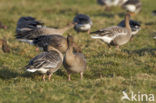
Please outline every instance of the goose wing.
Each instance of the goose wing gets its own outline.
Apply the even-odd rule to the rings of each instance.
[[[36,20],[35,18],[31,17],[21,17],[18,21],[16,29],[16,35],[15,35],[17,39],[31,39],[37,36],[42,33],[40,30],[40,28],[44,26],[42,22],[41,24],[41,22]]]
[[[140,4],[141,2],[138,0],[128,0],[127,3],[126,1],[124,5],[136,5],[136,6]]]
[[[115,37],[121,35],[126,35],[128,31],[127,30],[127,29],[122,27],[116,26],[112,26],[114,27],[110,27],[103,29],[98,30],[94,32],[91,32],[91,34],[98,34],[96,35],[103,37],[101,36]]]
[[[18,33],[18,30],[26,28],[24,29],[28,28],[26,29],[31,29],[34,28],[32,29],[39,27],[39,26],[43,26],[43,23],[39,21],[32,17],[28,17],[30,16],[26,17],[22,17],[18,20],[16,30]]]
[[[33,40],[33,44],[38,46],[41,47],[47,47],[49,45],[53,45],[51,46],[57,47],[61,46],[62,43],[61,42],[62,40],[66,40],[66,38],[60,35],[41,35],[43,36],[39,36]]]
[[[92,22],[89,16],[83,14],[79,14],[75,16],[73,20],[73,22],[80,24],[91,24],[92,26]]]
[[[30,61],[28,65],[24,67],[26,67],[26,69],[38,69],[42,68],[46,69],[57,68],[58,64],[59,64],[63,61],[62,60],[59,54],[60,53],[58,53],[55,51],[52,51],[48,52],[44,52],[40,54],[31,60]]]

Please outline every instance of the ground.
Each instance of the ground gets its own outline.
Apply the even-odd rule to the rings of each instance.
[[[155,42],[152,37],[156,27],[156,17],[152,16],[152,10],[156,9],[156,0],[142,0],[142,12],[131,18],[141,23],[142,27],[141,31],[138,34],[132,41],[121,47],[121,51],[117,50],[113,47],[109,49],[106,44],[99,40],[95,40],[91,39],[89,34],[85,33],[80,33],[78,34],[72,29],[66,32],[64,35],[65,37],[69,33],[74,36],[75,41],[80,45],[85,56],[87,61],[87,70],[84,74],[84,79],[80,81],[80,76],[77,74],[72,74],[72,81],[68,82],[67,79],[67,73],[62,65],[61,69],[54,74],[51,81],[42,81],[41,75],[35,74],[31,74],[26,72],[24,66],[28,64],[29,60],[38,54],[40,52],[36,52],[34,47],[28,44],[19,42],[15,38],[15,32],[16,24],[18,20],[21,16],[32,16],[45,23],[45,25],[53,27],[63,27],[69,23],[71,23],[74,16],[78,13],[82,13],[86,14],[90,16],[93,22],[93,26],[91,31],[110,26],[118,24],[124,17],[125,11],[119,7],[113,7],[111,11],[106,12],[103,7],[97,4],[95,0],[0,0],[0,20],[3,24],[8,26],[8,30],[0,29],[0,38],[4,38],[8,40],[8,44],[11,48],[11,53],[3,53],[0,49],[0,103],[54,103],[52,102],[59,103],[108,103],[132,103],[132,101],[125,100],[121,102],[121,97],[123,96],[122,91],[125,91],[129,96],[132,91],[137,94],[155,94],[155,103],[156,101],[156,46]]]

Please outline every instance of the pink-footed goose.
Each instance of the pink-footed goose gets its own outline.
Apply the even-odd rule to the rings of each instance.
[[[78,14],[74,17],[73,21],[75,24],[74,29],[78,32],[88,31],[89,34],[90,32],[91,27],[93,24],[89,16],[84,14]]]
[[[46,35],[51,35],[56,34],[61,35],[66,31],[69,29],[74,27],[74,23],[73,25],[72,23],[63,28],[57,29],[44,26],[42,22],[41,24],[41,22],[36,20],[35,18],[31,17],[21,17],[18,21],[16,29],[16,35],[15,35],[18,40],[21,41],[26,42],[31,44],[33,39],[37,37],[37,36]]]
[[[67,40],[68,44],[68,48],[66,52],[64,57],[63,64],[66,70],[67,70],[68,75],[68,79],[70,82],[71,78],[71,73],[80,73],[81,79],[83,78],[83,74],[86,69],[86,60],[83,54],[81,53],[75,53],[73,50],[73,37],[69,35],[68,34]]]
[[[68,47],[67,40],[67,38],[61,35],[41,35],[43,36],[39,36],[33,40],[33,44],[38,47],[43,49],[45,52],[46,47],[49,46],[53,47],[59,50],[60,52],[65,53]],[[74,41],[73,45],[74,51],[77,52],[81,52],[81,49]]]
[[[58,50],[54,48],[50,47],[49,48],[48,46],[47,51],[41,53],[32,59],[30,61],[28,65],[26,66],[24,67],[26,67],[26,71],[31,72],[39,72],[43,74],[43,78],[42,78],[45,82],[46,73],[48,76],[49,81],[53,73],[57,71],[60,67],[61,66],[63,61],[63,57],[62,53]]]
[[[132,35],[131,32],[131,28],[129,23],[130,17],[129,13],[128,15],[127,13],[125,17],[125,22],[126,26],[125,27],[115,26],[110,27],[98,30],[94,32],[91,32],[91,34],[96,34],[95,36],[91,36],[91,38],[96,39],[100,39],[102,40],[109,45],[112,45],[117,47],[118,49],[119,47],[120,46],[126,44],[130,39]]]

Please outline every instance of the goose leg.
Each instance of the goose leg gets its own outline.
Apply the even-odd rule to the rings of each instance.
[[[80,72],[81,81],[83,78],[83,72]]]
[[[49,74],[48,79],[48,80],[52,80],[51,79],[52,74]]]
[[[68,72],[68,81],[71,81],[71,74],[72,73]]]
[[[88,31],[88,34],[90,34],[90,28]]]
[[[42,78],[43,80],[44,82],[46,77],[45,75],[45,73]]]
[[[37,52],[39,52],[39,48],[37,46],[36,51]]]

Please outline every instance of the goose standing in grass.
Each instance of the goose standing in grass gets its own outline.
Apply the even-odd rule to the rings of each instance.
[[[131,33],[132,35],[131,40],[133,37],[134,36],[141,30],[141,26],[137,21],[131,20],[129,21],[131,29],[132,32]],[[125,27],[125,20],[122,20],[118,25],[118,26]]]
[[[125,9],[132,15],[139,13],[141,11],[141,7],[142,5],[140,1],[141,0],[129,0],[123,4],[123,8]]]
[[[88,33],[90,33],[91,25],[92,27],[92,22],[89,16],[83,14],[79,14],[75,16],[73,20],[73,21],[75,24],[74,29],[78,32],[84,31],[88,31]]]
[[[126,13],[125,20],[126,27],[114,26],[98,30],[94,32],[91,32],[91,34],[96,34],[95,36],[91,36],[91,38],[96,39],[100,39],[102,40],[109,45],[112,45],[117,47],[118,49],[119,47],[120,46],[125,44],[130,40],[131,36],[131,28],[129,23],[130,17],[130,16],[131,15],[127,14]]]
[[[68,34],[67,40],[68,44],[68,48],[66,52],[64,57],[63,64],[66,70],[67,70],[68,75],[68,79],[70,82],[71,78],[71,73],[80,73],[81,79],[83,78],[83,74],[86,69],[86,61],[84,55],[81,53],[74,53],[73,50],[73,37],[69,35]]]
[[[57,71],[60,67],[61,66],[63,61],[63,57],[62,53],[58,50],[54,48],[48,47],[47,51],[45,52],[43,52],[38,55],[31,60],[30,61],[28,65],[26,66],[25,66],[28,72],[39,72],[43,74],[43,78],[41,78],[45,81],[46,74],[48,75],[48,79],[50,80],[53,73]]]
[[[31,40],[37,37],[37,36],[44,35],[51,35],[56,34],[61,35],[66,31],[69,29],[74,27],[74,24],[70,24],[65,27],[60,29],[50,28],[43,25],[44,24],[40,22],[35,19],[36,18],[30,17],[21,17],[18,22],[17,24],[16,31],[16,35],[15,35],[18,40],[21,41],[30,43],[33,41]]]
[[[122,5],[127,1],[129,0],[97,0],[97,2],[98,4],[106,6],[106,10],[109,10],[111,8],[109,7],[116,6],[121,6]]]
[[[67,42],[67,40],[64,36],[60,35],[41,35],[43,36],[39,36],[33,40],[33,44],[37,46],[38,47],[43,48],[44,52],[45,51],[47,46],[51,46],[59,50],[60,52],[65,53],[68,47]],[[73,43],[73,47],[76,52],[80,52],[81,50],[79,46],[75,43]]]

